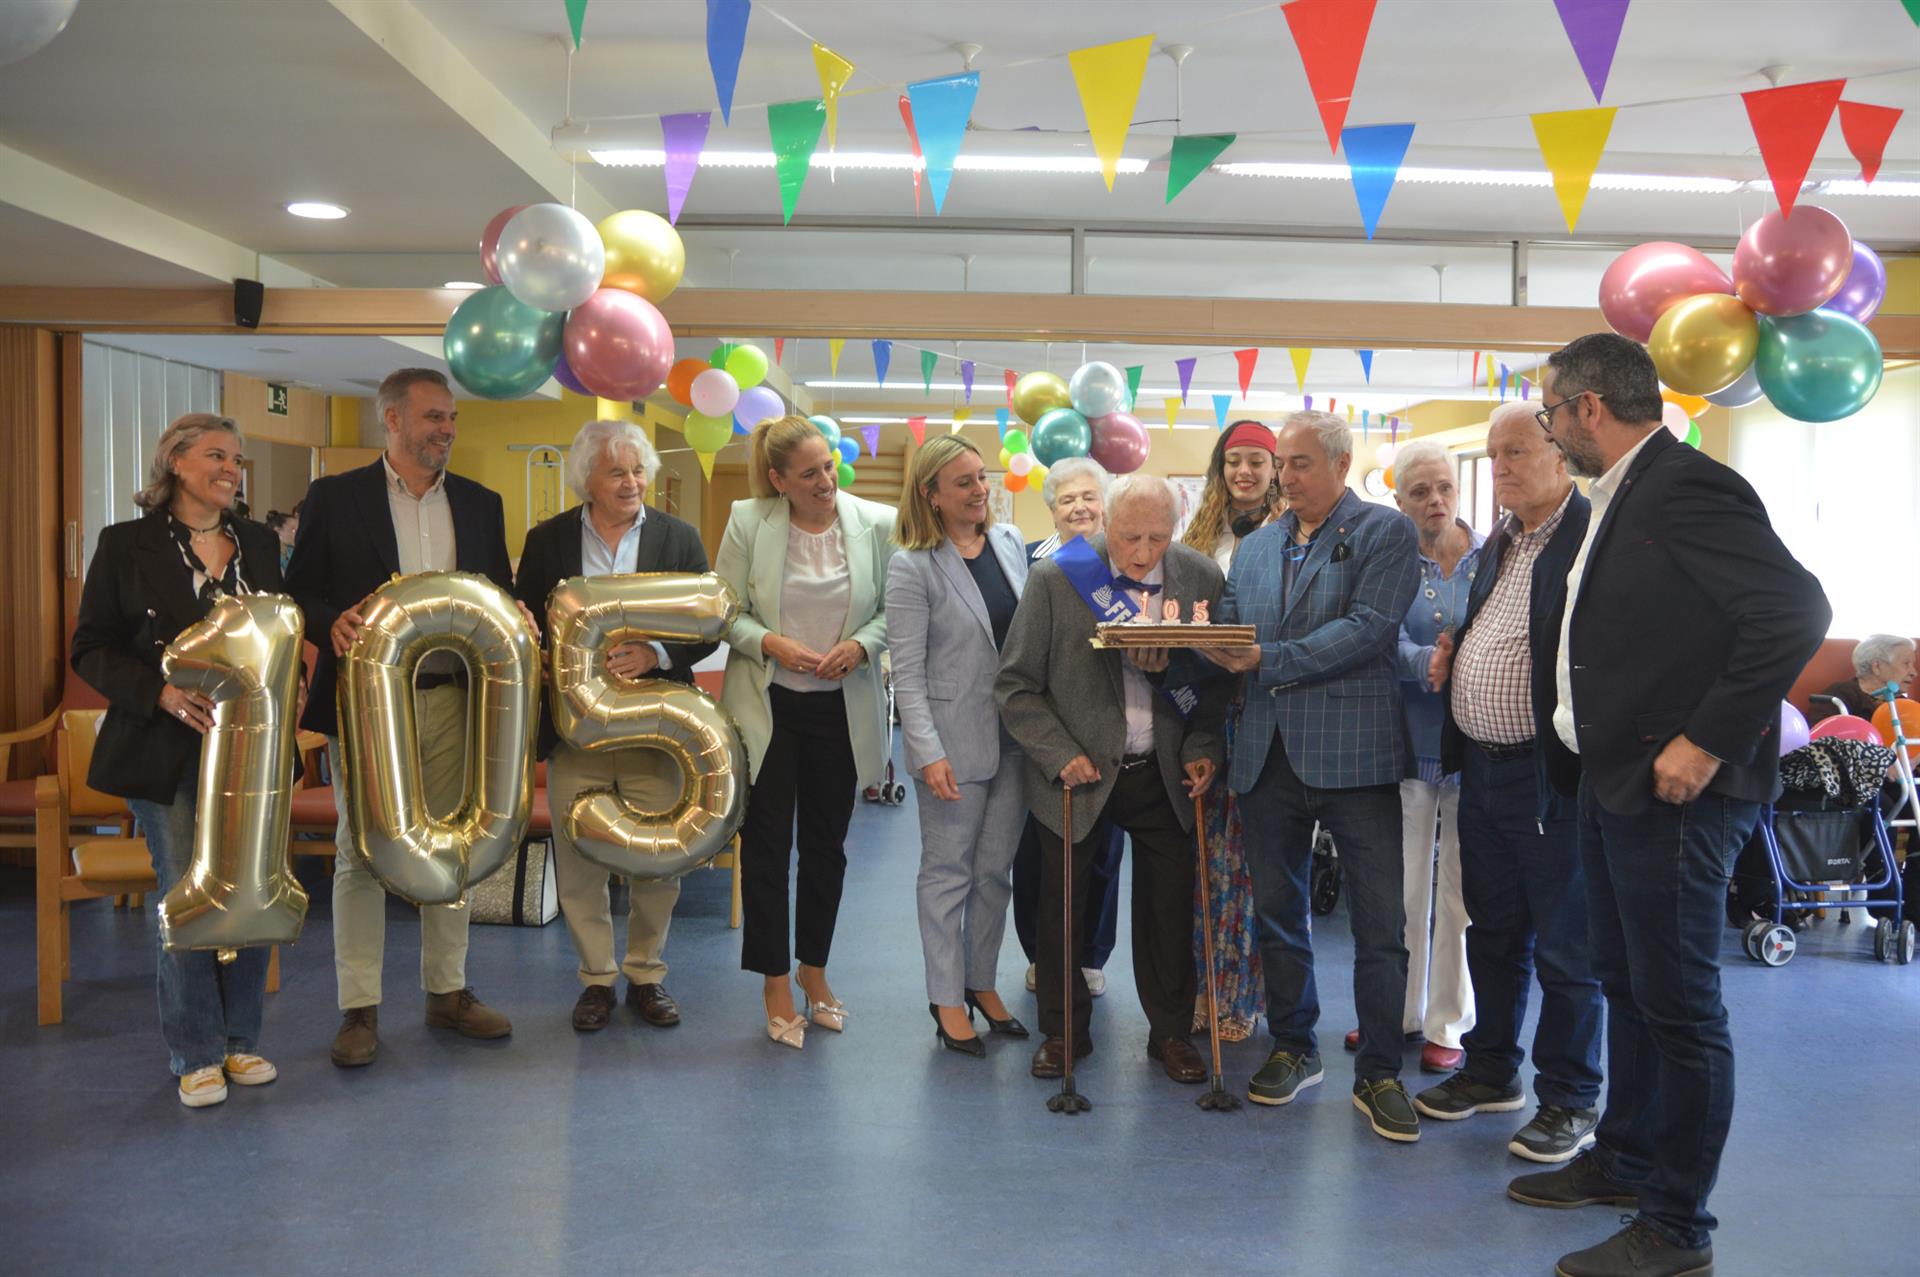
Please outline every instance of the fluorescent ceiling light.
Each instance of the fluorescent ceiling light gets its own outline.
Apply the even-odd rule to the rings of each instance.
[[[455,280],[444,282],[443,288],[451,290],[461,290],[470,291],[483,289],[488,286],[479,282]]]
[[[1019,173],[1101,173],[1101,160],[1092,156],[961,156],[955,160],[955,171]],[[902,171],[925,170],[925,160],[909,153],[863,152],[815,153],[809,161],[813,169],[885,170]],[[702,152],[699,163],[703,167],[773,169],[775,159],[771,151],[709,151]],[[602,166],[662,167],[666,161],[663,149],[637,149],[590,150],[591,157]],[[1121,158],[1117,163],[1117,172],[1131,174],[1146,172],[1147,160]]]
[[[345,207],[330,203],[309,201],[295,201],[285,205],[286,211],[295,216],[318,220],[336,220],[344,218],[348,215],[349,210]]]

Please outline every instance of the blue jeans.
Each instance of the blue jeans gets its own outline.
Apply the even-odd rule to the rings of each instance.
[[[1311,946],[1310,886],[1314,823],[1325,825],[1336,841],[1355,947],[1354,988],[1360,1035],[1355,1071],[1359,1080],[1390,1079],[1401,1072],[1402,1024],[1409,958],[1404,942],[1402,811],[1398,784],[1327,790],[1306,785],[1294,771],[1276,734],[1259,780],[1239,796],[1267,991],[1269,1029],[1277,1048],[1311,1055],[1317,1051],[1315,1029],[1319,1015]]]
[[[1618,816],[1602,808],[1583,779],[1579,799],[1579,843],[1587,882],[1593,962],[1609,1005],[1608,1102],[1596,1134],[1600,1168],[1639,1187],[1640,1217],[1681,1246],[1703,1247],[1717,1221],[1706,1209],[1728,1133],[1734,1100],[1734,1055],[1720,981],[1719,950],[1731,863],[1756,823],[1758,804],[1708,794],[1683,807],[1657,802],[1636,816]]]
[[[173,1074],[183,1076],[198,1069],[222,1064],[228,1054],[255,1052],[260,1037],[269,953],[265,946],[240,948],[233,963],[220,964],[212,950],[170,952],[160,942],[156,925],[156,982],[160,1022]],[[156,910],[168,890],[186,874],[191,863],[196,815],[198,766],[190,766],[172,803],[132,799],[127,802],[148,845],[158,884]]]
[[[1596,1105],[1603,1080],[1600,1065],[1604,1012],[1600,984],[1589,963],[1588,904],[1572,806],[1556,797],[1546,820],[1537,822],[1536,768],[1532,756],[1494,761],[1470,740],[1464,747],[1458,820],[1463,894],[1471,924],[1466,934],[1467,959],[1479,1019],[1464,1039],[1467,1077],[1488,1086],[1505,1087],[1515,1079],[1524,1056],[1517,1037],[1525,1018],[1532,980],[1537,974],[1543,999],[1531,1051],[1537,1072],[1534,1089],[1541,1104],[1585,1109]]]

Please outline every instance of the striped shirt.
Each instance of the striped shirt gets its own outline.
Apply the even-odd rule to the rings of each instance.
[[[1451,680],[1452,707],[1457,725],[1466,737],[1487,745],[1515,745],[1537,737],[1531,697],[1531,584],[1534,564],[1563,519],[1573,491],[1572,486],[1554,513],[1532,532],[1522,530],[1518,518],[1509,512],[1502,530],[1508,541],[1495,582],[1467,631],[1454,658]]]

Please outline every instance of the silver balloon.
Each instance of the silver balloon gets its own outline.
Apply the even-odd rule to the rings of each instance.
[[[587,752],[644,747],[664,751],[679,764],[683,777],[681,798],[668,812],[642,812],[612,789],[583,790],[567,813],[553,813],[583,856],[623,875],[645,879],[677,877],[708,862],[725,848],[744,818],[749,769],[738,729],[713,699],[699,689],[665,679],[622,680],[606,670],[605,651],[626,641],[713,642],[722,638],[739,612],[735,592],[717,575],[650,573],[574,577],[557,586],[548,600],[552,715],[561,738]]]
[[[1129,408],[1125,375],[1112,364],[1100,361],[1083,364],[1072,376],[1068,385],[1073,408],[1088,419],[1107,415]]]
[[[292,874],[289,857],[290,805],[304,620],[299,608],[283,594],[219,598],[207,616],[181,633],[164,651],[161,669],[168,683],[213,699],[213,726],[202,743],[192,861],[187,872],[167,893],[159,909],[161,937],[167,950],[228,949],[294,942],[302,928],[309,897]]]
[[[38,52],[54,40],[64,30],[76,9],[78,0],[5,0],[0,6],[0,67],[25,59]]]
[[[1758,380],[1757,366],[1751,363],[1738,379],[1722,389],[1702,396],[1711,404],[1728,408],[1744,407],[1757,401],[1763,397],[1764,391]]]
[[[529,205],[506,222],[497,245],[496,264],[503,284],[515,298],[537,309],[554,312],[566,311],[583,303],[599,289],[605,270],[605,247],[594,224],[575,210],[555,202]]]
[[[392,579],[371,595],[362,610],[366,623],[340,664],[337,694],[346,809],[352,846],[389,891],[420,905],[458,903],[466,888],[501,868],[519,847],[530,819],[532,762],[538,705],[539,655],[531,632],[510,595],[482,575],[463,573],[424,573]],[[421,773],[414,677],[422,657],[446,649],[464,658],[469,674],[467,790],[457,810],[442,818],[428,812]]]

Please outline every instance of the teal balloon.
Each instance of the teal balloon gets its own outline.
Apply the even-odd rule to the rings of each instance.
[[[1759,346],[1753,365],[1759,385],[1779,412],[1793,419],[1809,422],[1830,422],[1855,414],[1873,399],[1883,379],[1884,361],[1878,341],[1861,322],[1835,311],[1819,309],[1804,314],[1784,317],[1760,316]]]
[[[842,435],[841,427],[832,417],[822,414],[808,417],[809,422],[815,426],[827,440],[830,447],[837,449]]]
[[[541,310],[516,299],[505,287],[497,286],[474,291],[454,312],[444,334],[444,354],[455,379],[469,392],[487,399],[512,399],[531,393],[553,375],[554,364],[560,354],[566,314]]]
[[[1067,458],[1087,455],[1092,445],[1092,430],[1089,422],[1082,414],[1072,408],[1055,408],[1043,414],[1033,427],[1031,434],[1032,454],[1044,465],[1050,467]]]

